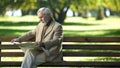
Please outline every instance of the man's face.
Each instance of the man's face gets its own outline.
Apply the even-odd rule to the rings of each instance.
[[[45,22],[44,19],[45,18],[43,14],[41,13],[43,12],[38,12],[38,14],[37,14],[40,21],[44,23]]]
[[[42,10],[41,12],[37,12],[39,13],[37,14],[39,19],[41,22],[46,24],[49,20],[48,16],[44,15],[43,16]]]

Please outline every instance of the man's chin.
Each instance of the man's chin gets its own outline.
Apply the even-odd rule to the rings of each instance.
[[[41,22],[45,25],[48,23],[45,22]]]

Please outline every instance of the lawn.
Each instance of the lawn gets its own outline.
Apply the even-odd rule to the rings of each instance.
[[[63,26],[64,33],[63,31],[63,33],[65,37],[69,37],[82,36],[120,36],[120,26],[119,28],[120,22],[120,18],[118,17],[112,17],[106,18],[102,20],[95,20],[95,18],[92,18],[84,19],[80,17],[68,17],[64,20],[66,21],[62,24]],[[21,17],[0,17],[0,36],[19,36],[25,33],[30,30],[35,28],[35,27],[38,23],[39,20],[38,19],[36,16],[25,16]]]
[[[65,21],[65,24],[63,25],[64,27],[64,35],[67,36],[120,36],[119,33],[120,35],[120,26],[119,28],[120,22],[120,18],[113,17],[107,18],[106,18],[103,20],[96,20],[93,18],[85,19],[78,17],[74,18],[70,17],[71,18],[67,18]]]

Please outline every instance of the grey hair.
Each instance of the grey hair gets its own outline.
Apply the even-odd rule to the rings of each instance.
[[[52,16],[52,14],[49,8],[43,7],[41,8],[37,11],[37,14],[42,11],[43,15],[48,15]]]

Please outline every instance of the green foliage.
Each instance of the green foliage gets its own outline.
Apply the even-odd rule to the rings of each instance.
[[[79,13],[83,11],[81,10],[86,7],[90,10],[92,9],[96,9],[99,7],[97,6],[101,6],[111,9],[113,11],[120,11],[120,6],[119,8],[120,4],[120,0],[93,0],[95,1],[89,0],[73,0],[71,4],[71,8],[74,12],[75,11]]]
[[[94,10],[92,9],[97,10],[98,8],[98,6],[102,6],[108,8],[112,11],[115,11],[117,14],[118,15],[120,11],[120,6],[119,8],[120,4],[120,0],[93,0],[95,1],[91,0],[0,0],[0,14],[4,15],[2,14],[4,14],[6,10],[13,9],[20,9],[24,12],[28,12],[30,10],[35,10],[40,8],[41,7],[49,7],[51,10],[53,14],[53,16],[55,19],[56,20],[61,23],[63,23],[66,17],[66,14],[69,8],[71,8],[73,11],[79,13],[77,14],[81,14],[82,12],[84,16],[85,15],[86,18],[88,14],[89,9],[90,10]],[[85,11],[82,10],[86,9],[87,10],[86,12],[88,13],[83,13]]]
[[[120,11],[120,6],[119,8],[120,4],[120,0],[93,0],[95,1],[89,0],[0,0],[0,6],[2,10],[6,10],[4,9],[9,6],[13,8],[21,8],[23,10],[34,9],[44,6],[50,7],[52,9],[53,8],[57,11],[55,12],[60,12],[60,8],[61,10],[63,8],[71,5],[71,9],[78,12],[81,12],[82,8],[87,7],[90,9],[97,9],[98,6],[101,5],[105,7],[107,7],[111,9],[112,10],[116,11]]]
[[[37,9],[37,1],[35,0],[24,0],[24,2],[22,2],[20,8],[25,11],[26,9],[26,11],[32,9]],[[18,3],[19,5],[19,2]]]

